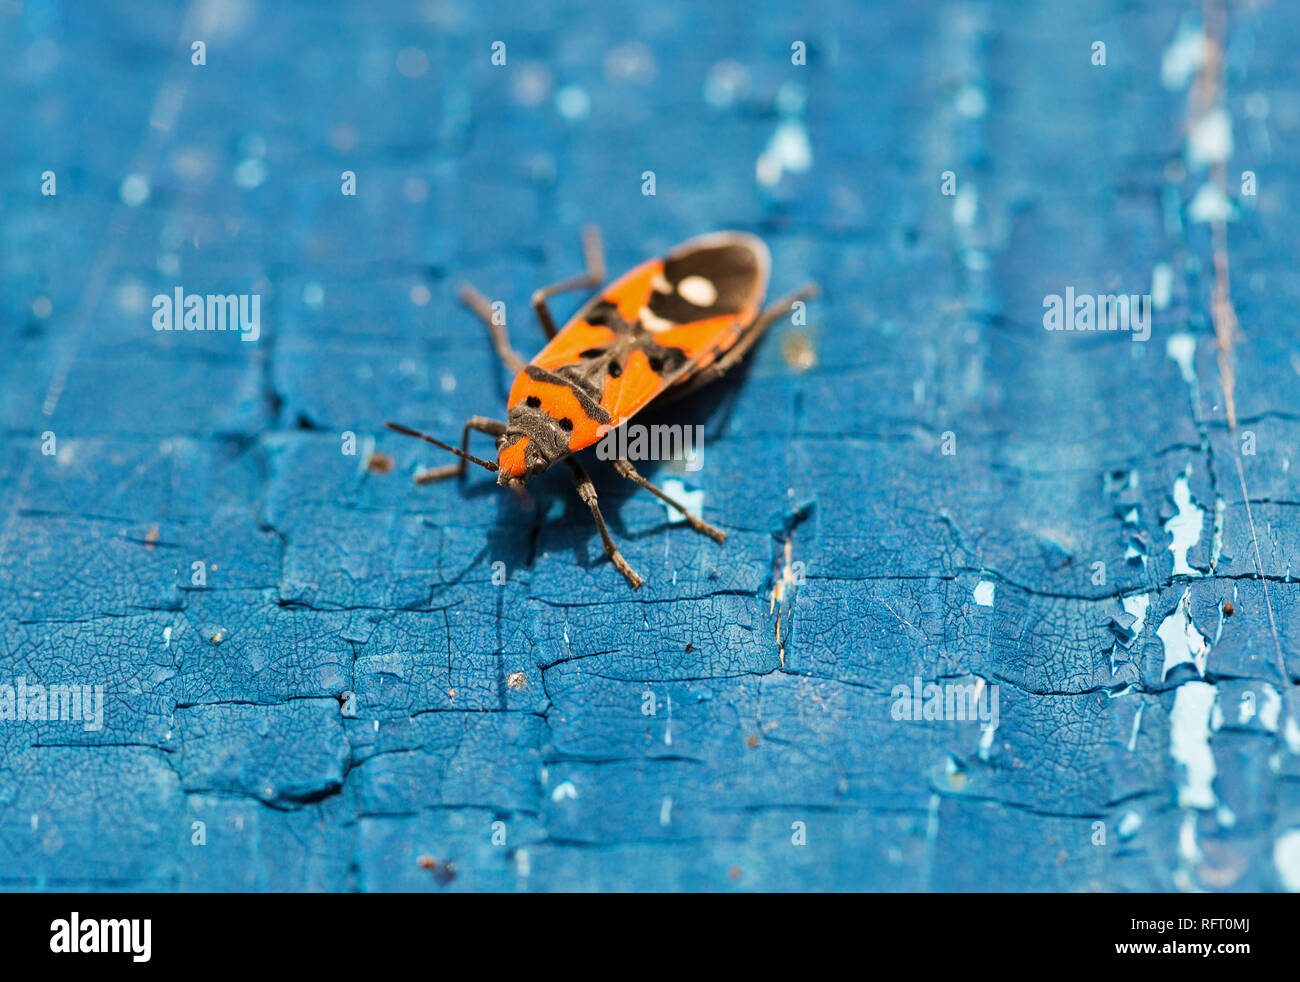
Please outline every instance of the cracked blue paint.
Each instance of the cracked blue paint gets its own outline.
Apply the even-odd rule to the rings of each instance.
[[[1295,14],[1278,4],[1230,11],[1218,94],[1229,125],[1197,103],[1201,4],[1174,2],[1143,11],[1116,0],[1015,10],[993,3],[849,5],[545,5],[193,3],[162,12],[112,2],[70,12],[50,0],[0,5],[0,277],[0,683],[103,685],[104,726],[0,718],[0,886],[11,889],[308,890],[1258,890],[1295,889],[1300,797],[1297,432],[1292,239],[1300,190],[1291,71]],[[540,344],[525,303],[533,288],[579,270],[578,225],[603,223],[611,271],[710,228],[752,228],[772,246],[775,294],[813,277],[825,288],[804,325],[779,325],[739,376],[646,420],[705,425],[704,467],[646,466],[652,480],[685,482],[729,538],[721,547],[674,522],[659,502],[592,464],[612,532],[647,585],[630,593],[562,475],[543,475],[520,501],[481,477],[418,488],[409,475],[439,458],[379,426],[392,418],[452,437],[468,415],[497,413],[510,383],[478,326],[453,298],[464,280],[507,302],[515,347]],[[1156,293],[1151,339],[1042,331],[1042,298],[1070,287],[1081,293]],[[175,289],[262,295],[262,338],[152,331],[150,298]],[[895,690],[917,682],[999,687],[997,721],[897,719]],[[1206,164],[1223,153],[1232,216],[1220,242],[1194,203],[1217,190]],[[1222,361],[1212,297],[1225,255],[1240,333]],[[1187,617],[1210,647],[1166,669],[1167,629]],[[1258,195],[1237,193],[1244,170],[1258,174]],[[342,171],[356,172],[357,196],[339,194]],[[207,64],[191,65],[191,41],[207,43]]]

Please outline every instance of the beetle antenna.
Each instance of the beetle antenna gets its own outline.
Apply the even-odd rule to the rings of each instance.
[[[464,459],[474,463],[492,472],[496,472],[499,468],[495,463],[487,461],[467,453],[424,433],[387,420],[386,427],[398,433],[419,439],[452,453]]]

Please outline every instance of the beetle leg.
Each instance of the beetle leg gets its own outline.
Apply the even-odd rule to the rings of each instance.
[[[546,302],[551,296],[572,290],[599,286],[605,280],[605,262],[601,237],[598,227],[589,224],[582,229],[583,246],[587,270],[585,274],[539,289],[532,295],[531,304],[548,340],[556,337],[557,329]]]
[[[620,458],[614,461],[615,470],[622,476],[648,491],[681,513],[692,529],[709,536],[719,543],[723,543],[727,537],[725,533],[690,513],[682,504],[640,475],[628,460]]]
[[[565,459],[572,471],[579,495],[591,510],[606,553],[616,567],[625,577],[634,590],[641,587],[644,581],[625,561],[611,537],[598,505],[596,491],[589,475],[572,457]]]
[[[715,362],[678,385],[672,387],[655,400],[656,408],[683,397],[716,380],[741,361],[773,323],[787,312],[796,302],[816,296],[820,290],[815,284],[809,283],[765,308],[745,331],[741,338]]]
[[[489,330],[496,352],[506,366],[513,374],[517,374],[524,369],[525,360],[511,348],[505,323],[497,323],[489,300],[470,285],[464,284],[458,291],[458,298],[483,320]]]

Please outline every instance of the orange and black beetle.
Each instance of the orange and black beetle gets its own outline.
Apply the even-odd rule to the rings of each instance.
[[[602,517],[590,476],[570,455],[593,444],[645,408],[684,395],[719,377],[744,357],[770,324],[796,303],[817,293],[810,284],[761,310],[770,268],[770,253],[760,238],[742,232],[721,232],[694,238],[624,274],[586,303],[558,333],[547,305],[548,298],[563,291],[599,286],[606,276],[599,232],[589,227],[583,234],[588,273],[536,291],[531,302],[549,341],[527,364],[510,346],[504,324],[495,320],[489,301],[470,287],[461,288],[460,298],[485,321],[499,356],[516,377],[509,393],[507,422],[475,416],[465,424],[460,450],[423,433],[389,421],[388,428],[424,440],[460,456],[460,462],[422,472],[415,477],[421,483],[463,473],[469,461],[498,473],[498,483],[515,488],[562,459],[571,468],[581,497],[591,510],[607,554],[635,590],[644,582],[619,554]],[[663,491],[646,481],[626,459],[617,459],[615,469],[683,514],[690,526],[722,543],[726,535],[692,514]],[[476,430],[496,438],[496,463],[468,454],[470,432]]]

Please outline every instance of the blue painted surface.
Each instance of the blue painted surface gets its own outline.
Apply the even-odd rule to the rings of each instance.
[[[492,889],[1274,890],[1300,885],[1296,455],[1293,233],[1300,211],[1291,9],[1270,3],[1227,19],[1224,79],[1196,83],[1200,4],[847,4],[323,4],[214,0],[164,9],[0,2],[0,429],[0,683],[103,685],[103,727],[0,719],[0,885],[13,889],[479,890]],[[389,417],[453,437],[469,414],[498,414],[509,381],[454,290],[464,280],[507,302],[515,346],[535,351],[530,290],[579,270],[578,226],[602,223],[612,271],[716,227],[756,230],[774,250],[774,293],[815,277],[825,289],[804,327],[781,323],[740,376],[653,418],[707,425],[704,469],[643,468],[704,492],[704,516],[731,534],[722,548],[669,521],[663,506],[592,464],[612,530],[647,586],[628,592],[566,481],[547,475],[521,504],[480,476],[417,488],[408,476],[439,457],[379,427]],[[1043,331],[1043,296],[1065,291],[1162,295],[1149,339]],[[261,296],[262,337],[153,331],[149,304],[175,289]],[[968,720],[897,721],[897,685],[976,683],[999,696],[996,729]],[[1233,213],[1220,243],[1195,202],[1217,178],[1194,153],[1220,138],[1194,124],[1221,103],[1234,136],[1223,179]],[[1201,514],[1186,573],[1176,573],[1169,520],[1180,475]],[[1212,313],[1217,254],[1228,258],[1239,333],[1221,364]],[[1165,667],[1184,596],[1205,664]],[[773,179],[764,152],[806,138],[812,166]],[[391,473],[366,468],[371,452],[393,456]],[[357,195],[340,194],[342,171],[356,172]],[[1136,624],[1120,600],[1149,605]]]

